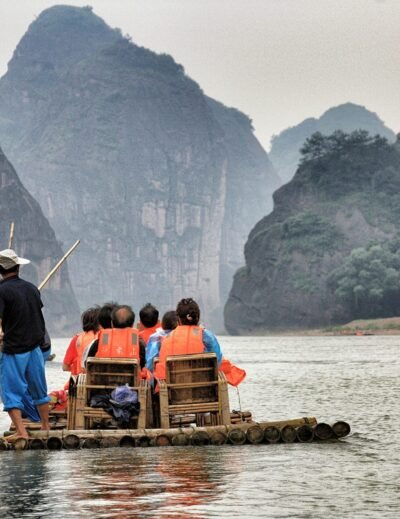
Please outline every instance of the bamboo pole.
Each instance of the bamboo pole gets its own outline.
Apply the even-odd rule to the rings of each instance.
[[[181,432],[179,432],[174,436],[172,438],[172,445],[175,446],[185,446],[189,445],[190,441],[189,436],[188,436]]]
[[[246,441],[246,432],[239,428],[234,428],[229,431],[228,436],[229,441],[234,445],[242,445],[247,442]]]
[[[15,221],[11,222],[10,229],[9,239],[8,246],[9,249],[12,249],[14,236],[14,226],[15,226],[14,222]]]
[[[333,432],[335,433],[335,434],[337,438],[342,438],[350,434],[351,429],[349,424],[343,421],[339,421],[332,425]]]
[[[281,440],[285,443],[292,443],[296,440],[297,436],[296,430],[293,426],[289,425],[287,425],[281,429]]]
[[[247,428],[246,435],[247,439],[250,443],[255,444],[262,443],[264,439],[264,431],[260,426],[256,425],[255,426],[251,426],[248,430]]]
[[[217,431],[220,431],[226,434],[233,429],[241,429],[245,431],[251,427],[257,425],[264,429],[268,427],[275,427],[280,430],[287,425],[298,427],[305,424],[313,426],[317,424],[316,418],[312,417],[266,422],[236,424],[234,425],[223,425],[199,427],[172,428],[166,429],[159,428],[157,429],[137,429],[95,430],[97,429],[89,430],[82,429],[72,430],[51,430],[50,432],[39,430],[29,430],[31,437],[37,438],[58,437],[64,439],[67,435],[74,434],[82,439],[87,438],[100,438],[110,436],[121,438],[124,436],[130,436],[138,440],[138,446],[143,446],[143,444],[149,444],[150,440],[161,434],[165,434],[172,437],[180,433],[182,433],[190,437],[196,431],[202,431],[210,434]]]
[[[313,427],[315,437],[318,439],[323,440],[327,440],[333,438],[335,435],[332,428],[329,424],[320,422],[322,423],[320,423]]]
[[[280,441],[281,437],[281,430],[277,427],[273,425],[269,426],[264,429],[264,438],[267,443],[277,443]]]
[[[299,442],[305,443],[312,442],[314,438],[314,431],[312,427],[309,426],[311,425],[306,424],[297,428],[297,438]]]
[[[163,447],[165,446],[169,446],[172,444],[172,440],[171,439],[168,435],[164,434],[161,434],[157,435],[154,441],[155,446]]]
[[[227,434],[221,431],[215,431],[210,433],[210,443],[213,445],[222,445],[226,443],[227,443]]]
[[[136,446],[135,439],[128,435],[124,435],[119,441],[119,446],[122,447],[129,447],[131,448]]]
[[[65,261],[72,253],[77,247],[80,243],[80,242],[79,238],[74,244],[61,259],[43,280],[38,287],[39,290],[42,290],[43,288],[47,283],[50,279],[57,271]]]
[[[190,438],[191,438],[191,444],[195,446],[199,446],[208,445],[210,442],[210,438],[208,432],[205,430],[197,430],[201,428],[196,428],[192,434]]]

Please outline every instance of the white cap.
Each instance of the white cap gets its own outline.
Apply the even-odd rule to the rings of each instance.
[[[0,266],[7,270],[12,268],[17,265],[21,265],[30,263],[30,260],[24,258],[18,257],[14,250],[10,249],[6,249],[1,251],[0,252]]]

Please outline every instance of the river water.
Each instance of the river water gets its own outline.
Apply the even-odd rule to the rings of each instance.
[[[400,424],[399,413],[400,381],[400,337],[369,336],[365,337],[272,337],[220,338],[226,356],[247,370],[247,378],[240,388],[240,402],[243,410],[250,409],[255,418],[262,421],[310,416],[331,423],[341,418],[352,425],[352,434],[344,440],[325,443],[196,447],[179,447],[61,451],[0,452],[0,517],[31,518],[79,517],[98,518],[164,517],[186,518],[233,517],[355,519],[400,517]],[[61,371],[61,361],[68,341],[56,340],[53,347],[58,357],[46,367],[49,389],[61,388],[66,377]],[[236,390],[230,390],[231,408],[239,409],[239,401]],[[0,430],[6,429],[9,422],[5,413],[0,413]]]

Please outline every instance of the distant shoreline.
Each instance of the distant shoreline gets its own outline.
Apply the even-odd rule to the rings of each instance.
[[[363,336],[370,335],[400,335],[400,317],[392,317],[390,318],[355,320],[343,325],[338,325],[317,329],[308,329],[266,330],[262,332],[255,333],[250,335],[265,336],[346,336],[359,335]]]

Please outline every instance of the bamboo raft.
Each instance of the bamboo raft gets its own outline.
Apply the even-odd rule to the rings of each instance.
[[[199,427],[182,427],[166,429],[126,429],[104,430],[70,430],[66,429],[46,431],[31,431],[29,440],[19,439],[13,442],[7,442],[7,436],[0,439],[0,450],[48,449],[52,450],[90,448],[128,447],[199,446],[232,444],[230,445],[291,443],[295,442],[306,443],[317,441],[337,440],[346,436],[350,433],[350,427],[346,422],[340,421],[335,423],[331,426],[325,423],[318,423],[315,417],[306,417],[295,419],[278,421]]]
[[[227,381],[224,374],[219,371],[215,353],[166,357],[166,379],[159,381],[159,397],[155,398],[150,384],[140,378],[140,369],[135,359],[105,358],[88,358],[86,373],[69,382],[68,411],[51,413],[52,431],[36,430],[41,424],[29,425],[30,439],[8,437],[6,433],[0,440],[0,450],[47,449],[51,450],[110,447],[147,447],[223,445],[267,444],[337,440],[350,434],[350,427],[346,422],[340,421],[333,424],[319,423],[314,416],[280,421],[255,422],[250,411],[230,411]],[[121,428],[110,413],[103,408],[93,407],[92,398],[110,392],[118,386],[127,386],[137,394],[139,412],[130,417],[126,428]]]

